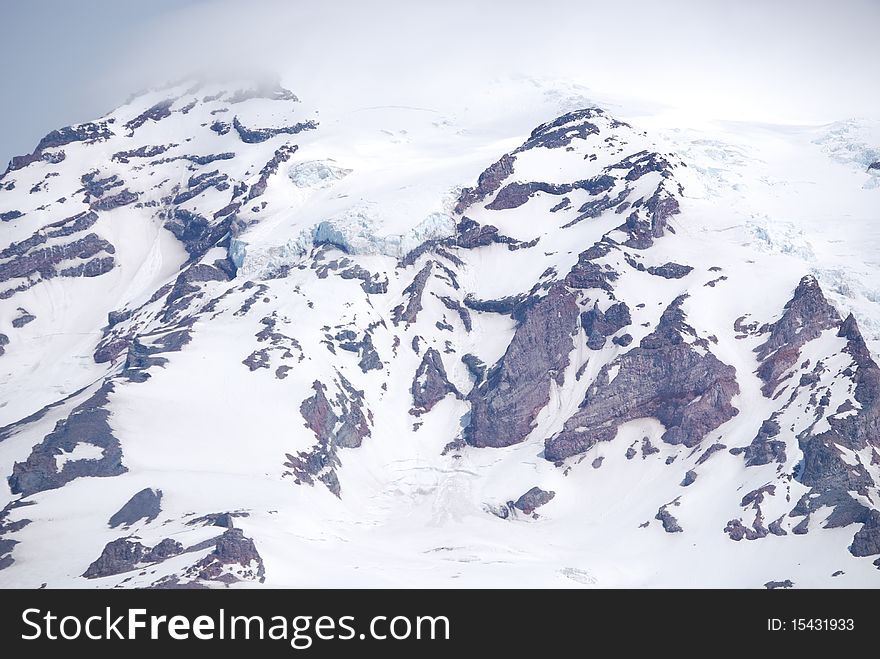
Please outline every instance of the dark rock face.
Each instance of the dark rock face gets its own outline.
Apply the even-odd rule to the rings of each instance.
[[[379,275],[371,273],[362,266],[354,265],[339,272],[339,276],[344,279],[357,279],[361,281],[361,288],[368,294],[382,294],[387,293],[388,281],[387,276],[383,281],[379,279]]]
[[[680,208],[677,199],[664,189],[661,185],[644,205],[644,214],[640,214],[641,208],[631,213],[624,224],[619,229],[629,234],[629,239],[623,243],[627,246],[636,249],[647,249],[653,245],[654,240],[665,235],[669,219],[673,216],[680,213]]]
[[[112,576],[124,573],[146,565],[158,563],[189,550],[184,549],[182,544],[170,538],[165,538],[152,548],[147,547],[140,542],[132,538],[120,538],[107,544],[104,548],[100,557],[93,562],[82,576],[91,579]],[[210,542],[219,544],[219,538]]]
[[[603,111],[597,108],[588,108],[567,113],[550,122],[540,125],[532,131],[529,138],[524,144],[514,151],[514,154],[538,147],[553,149],[567,146],[575,139],[585,139],[600,132],[598,127],[587,120],[603,114]]]
[[[460,195],[454,212],[460,214],[473,204],[481,202],[500,188],[504,180],[513,174],[515,156],[506,153],[495,163],[482,172],[478,178],[478,182],[476,188],[464,188]]]
[[[668,262],[660,266],[652,266],[647,268],[646,271],[650,274],[668,279],[677,279],[682,278],[689,274],[694,269],[690,266],[682,265],[672,262]]]
[[[177,205],[182,204],[200,195],[208,189],[213,188],[222,191],[229,187],[227,174],[222,174],[217,170],[192,176],[188,179],[185,190],[178,192],[173,198],[171,203]]]
[[[493,244],[506,244],[509,246],[519,243],[514,239],[499,233],[497,227],[489,224],[481,225],[467,217],[463,217],[456,227],[456,234],[454,240],[456,246],[466,249],[473,249],[486,246]]]
[[[111,157],[111,161],[119,162],[124,164],[129,163],[130,160],[136,158],[151,158],[160,155],[170,149],[173,145],[163,145],[151,146],[147,145],[135,149],[122,151],[114,153]]]
[[[563,184],[550,184],[542,182],[531,182],[527,183],[513,182],[503,187],[497,194],[493,201],[484,207],[490,210],[501,210],[517,208],[523,205],[534,195],[539,192],[557,196],[564,195],[576,190],[584,190],[593,195],[598,195],[611,189],[617,181],[610,175],[601,175],[592,179]]]
[[[572,268],[565,278],[565,284],[571,288],[586,289],[598,288],[608,291],[613,289],[612,283],[619,277],[618,273],[606,264],[602,266],[594,261],[607,254],[610,248],[602,243],[598,243],[580,254],[578,262]]]
[[[126,538],[120,538],[109,543],[105,546],[100,557],[91,564],[82,576],[90,579],[111,576],[133,570],[138,563],[143,562],[148,548],[139,542]]]
[[[12,475],[7,479],[12,493],[27,496],[41,491],[58,488],[79,477],[108,477],[118,475],[128,471],[122,463],[121,447],[108,423],[109,413],[106,408],[109,394],[113,391],[113,385],[107,382],[88,399],[73,410],[67,418],[59,421],[52,432],[39,444],[35,446],[26,462],[14,463]],[[72,452],[80,442],[102,449],[102,456],[97,459],[87,459],[68,461],[59,470],[56,464],[56,456]]]
[[[90,204],[90,208],[95,211],[107,211],[133,203],[138,200],[138,193],[133,193],[126,189],[114,195],[104,196]]]
[[[9,337],[4,334],[0,334],[0,356],[5,355],[5,348],[9,343]]]
[[[32,322],[36,320],[36,316],[30,313],[26,310],[20,307],[16,310],[18,311],[20,315],[12,320],[12,325],[14,329],[19,329]]]
[[[605,344],[606,338],[615,334],[622,328],[631,324],[631,313],[625,302],[619,302],[612,305],[603,313],[598,307],[598,302],[590,311],[581,313],[580,318],[581,324],[588,337],[588,347],[593,350],[601,349]]]
[[[96,122],[94,123],[87,123],[62,128],[51,132],[42,138],[32,154],[13,157],[6,170],[0,180],[8,173],[22,168],[43,159],[44,151],[48,149],[61,147],[76,142],[92,142],[112,137],[112,133],[107,127],[107,122]]]
[[[359,368],[365,373],[371,370],[381,370],[383,367],[383,363],[373,344],[371,335],[367,332],[359,345],[361,359],[358,364]]]
[[[558,461],[586,451],[598,442],[614,439],[618,426],[628,421],[649,417],[657,418],[665,427],[664,442],[695,447],[707,434],[738,413],[729,401],[739,390],[733,367],[721,363],[684,321],[684,315],[680,308],[684,298],[680,296],[665,310],[655,331],[642,339],[639,347],[631,350],[604,367],[588,390],[579,411],[565,423],[563,431],[545,441],[545,458],[552,461]],[[694,349],[695,344],[707,351],[703,354]],[[611,369],[617,369],[617,373],[611,378]],[[689,336],[694,344],[684,341]]]
[[[472,331],[472,319],[468,310],[457,301],[447,296],[442,296],[438,298],[446,307],[458,315],[461,322],[467,332]]]
[[[238,581],[242,578],[258,580],[262,583],[265,579],[265,567],[262,559],[252,539],[244,536],[242,529],[229,529],[217,539],[214,551],[194,566],[198,573],[198,578],[203,580],[230,583]]]
[[[486,373],[486,364],[475,355],[468,353],[461,357],[461,360],[465,365],[473,378],[475,387],[484,381]]]
[[[433,261],[428,261],[417,274],[409,286],[404,289],[404,294],[408,296],[407,304],[397,306],[393,311],[392,319],[395,325],[405,322],[410,325],[415,322],[419,313],[422,308],[422,296],[429,277],[430,277],[434,263]]]
[[[772,397],[784,382],[784,374],[799,362],[802,348],[828,330],[837,329],[836,335],[847,340],[843,352],[851,357],[852,363],[839,374],[852,380],[852,394],[861,407],[855,409],[849,401],[831,414],[826,410],[827,402],[815,401],[817,420],[824,417],[830,429],[814,434],[814,423],[796,435],[803,457],[794,478],[811,489],[797,503],[790,513],[790,517],[804,517],[791,532],[799,535],[808,533],[811,514],[824,506],[833,509],[824,526],[829,529],[856,523],[863,525],[854,538],[850,551],[859,556],[877,549],[877,524],[879,513],[854,498],[853,492],[866,496],[875,483],[865,465],[844,458],[843,448],[858,451],[868,448],[876,451],[880,444],[880,369],[872,358],[852,314],[841,321],[835,309],[827,302],[815,278],[806,275],[800,282],[779,320],[760,329],[770,336],[756,351],[761,362],[757,373],[764,381],[763,393]],[[782,431],[774,416],[766,420],[750,446],[743,449],[749,466],[785,461],[785,443],[772,439]],[[799,381],[790,380],[791,402],[800,389],[813,388],[820,379],[822,368],[820,361],[812,372],[803,374]]]
[[[111,528],[115,528],[121,525],[130,526],[136,522],[145,519],[147,523],[154,521],[161,511],[162,491],[147,488],[135,494],[126,504],[109,519],[108,523]]]
[[[615,208],[617,213],[623,212],[630,205],[627,199],[632,190],[628,186],[623,189],[614,196],[606,194],[601,197],[589,201],[585,203],[578,209],[579,215],[574,219],[562,226],[568,228],[584,220],[591,219],[598,217],[607,210]]]
[[[531,515],[538,508],[546,504],[555,497],[555,492],[551,491],[545,491],[537,487],[534,487],[517,499],[513,506],[527,515]]]
[[[490,370],[485,381],[474,387],[468,397],[472,407],[470,424],[465,430],[465,439],[468,444],[479,447],[494,446],[508,446],[523,441],[533,428],[536,415],[550,400],[551,379],[561,385],[574,345],[572,336],[575,332],[578,315],[576,295],[558,283],[552,287],[545,296],[522,311],[523,317],[505,354]]]
[[[880,170],[880,161],[877,161],[872,163],[868,166],[868,170]]]
[[[26,290],[42,280],[60,277],[97,276],[113,268],[115,249],[113,245],[93,233],[66,243],[57,243],[41,248],[36,248],[51,238],[63,237],[75,231],[74,226],[82,226],[90,220],[88,216],[77,217],[82,221],[70,217],[66,222],[73,221],[70,225],[56,226],[44,233],[38,233],[23,241],[11,244],[0,252],[0,259],[4,258],[9,259],[0,264],[0,283],[15,279],[26,279],[25,283],[13,288],[0,292],[0,299],[7,298],[22,290]],[[58,265],[70,260],[80,260],[78,265],[59,269]],[[109,256],[97,256],[103,253]]]
[[[694,470],[690,470],[686,472],[684,479],[683,479],[680,486],[686,487],[690,485],[697,480],[697,474]]]
[[[158,563],[184,552],[184,548],[182,544],[170,538],[165,538],[147,552],[143,558],[144,562],[151,563]]]
[[[305,426],[315,434],[318,443],[308,452],[300,452],[295,456],[288,454],[285,466],[289,468],[297,483],[314,484],[315,478],[323,482],[336,496],[340,496],[341,489],[334,469],[341,464],[337,455],[338,448],[357,448],[370,433],[369,423],[364,413],[364,393],[356,389],[339,373],[336,383],[337,392],[334,406],[326,396],[327,386],[317,380],[312,384],[315,394],[301,403],[300,411],[306,422]]]
[[[660,521],[665,532],[670,533],[678,533],[683,532],[683,528],[679,524],[677,520],[668,510],[668,506],[673,505],[678,506],[678,500],[661,506],[654,518],[659,521]]]
[[[276,173],[281,164],[289,160],[290,158],[298,149],[298,145],[283,145],[274,152],[273,156],[263,167],[260,172],[260,177],[256,183],[252,186],[247,196],[247,200],[252,200],[262,195],[265,191],[268,185],[269,178]]]
[[[763,333],[769,333],[767,340],[756,349],[760,363],[757,374],[766,384],[761,388],[766,396],[771,397],[780,383],[782,375],[795,364],[800,354],[800,349],[808,342],[819,337],[824,330],[835,328],[839,325],[840,319],[835,309],[827,302],[816,279],[811,274],[802,278],[794,293],[793,297],[786,305],[782,317],[773,324],[761,328]]]
[[[249,144],[260,143],[282,134],[294,135],[307,130],[313,130],[317,128],[318,124],[313,120],[297,123],[291,126],[276,128],[268,128],[250,129],[246,127],[235,117],[233,120],[232,126],[238,134],[242,142]]]
[[[788,579],[781,581],[770,581],[764,584],[764,587],[769,590],[778,589],[789,589],[794,587],[794,583]]]
[[[23,216],[24,214],[17,210],[11,210],[11,211],[0,213],[0,221],[7,222],[17,219]]]
[[[781,464],[785,463],[787,459],[785,442],[773,439],[781,430],[779,424],[772,418],[764,421],[758,433],[748,447],[731,449],[731,454],[737,455],[742,453],[746,462],[746,466],[758,466],[768,464],[775,461]]]
[[[157,103],[142,113],[126,123],[125,126],[133,134],[134,131],[148,121],[159,121],[170,116],[172,111],[170,109],[174,102],[174,99],[167,99]]]
[[[856,534],[850,547],[850,551],[853,555],[858,557],[869,556],[880,554],[880,511],[876,510],[871,510],[866,521],[862,527]]]
[[[498,313],[504,315],[510,315],[523,301],[523,296],[514,296],[493,300],[478,300],[469,294],[464,301],[464,305],[470,309],[480,312]]]
[[[706,449],[696,462],[696,465],[700,465],[707,461],[714,454],[727,448],[725,444],[719,443],[714,443]]]
[[[428,412],[441,400],[449,394],[459,395],[458,389],[449,382],[439,351],[430,347],[423,355],[423,359],[415,374],[411,388],[413,400],[413,409],[409,412],[416,417]]]
[[[235,528],[234,519],[241,517],[249,517],[249,513],[245,512],[225,512],[221,513],[211,513],[196,518],[186,523],[188,527],[197,525],[208,526],[213,526],[230,529]]]

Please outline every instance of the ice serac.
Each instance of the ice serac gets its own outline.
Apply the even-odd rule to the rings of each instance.
[[[522,442],[534,428],[535,418],[550,400],[550,393],[552,385],[562,386],[566,369],[573,349],[579,310],[576,300],[577,294],[560,283],[550,288],[542,298],[524,303],[516,310],[521,319],[513,338],[504,355],[488,372],[485,381],[475,387],[468,396],[471,407],[470,422],[463,434],[467,443],[477,447],[502,447]]]
[[[682,295],[667,307],[654,331],[642,339],[638,347],[630,350],[603,367],[588,390],[579,410],[566,422],[562,431],[546,441],[544,454],[547,460],[558,461],[585,452],[599,442],[612,440],[621,424],[640,418],[655,418],[663,424],[665,431],[662,437],[665,442],[692,447],[700,443],[705,436],[738,413],[731,400],[739,391],[735,369],[721,362],[710,352],[708,342],[698,336],[695,330],[685,322],[685,315],[681,307],[685,299]]]

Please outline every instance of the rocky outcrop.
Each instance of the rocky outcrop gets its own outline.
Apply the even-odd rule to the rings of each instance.
[[[680,506],[679,498],[675,500],[660,507],[655,517],[656,520],[660,521],[665,532],[670,533],[681,533],[683,530],[678,521],[668,510],[668,506]]]
[[[129,163],[131,159],[140,158],[152,158],[163,154],[175,145],[158,145],[154,146],[146,145],[135,149],[120,151],[115,153],[111,156],[111,160],[117,162],[124,164]]]
[[[854,536],[850,551],[853,555],[859,557],[876,555],[880,554],[880,511],[876,510],[871,510],[868,514],[866,519],[862,527]]]
[[[613,282],[619,278],[618,274],[609,264],[599,264],[598,260],[607,255],[612,246],[601,242],[594,245],[580,254],[578,261],[567,274],[564,280],[565,284],[571,288],[588,289],[598,288],[611,292],[613,288]]]
[[[172,115],[170,109],[174,102],[174,99],[166,99],[157,103],[126,123],[125,127],[133,134],[135,130],[144,124],[148,121],[152,121],[157,122]]]
[[[0,252],[0,259],[7,259],[0,262],[0,283],[16,280],[22,280],[19,284],[5,290],[0,290],[0,299],[11,297],[16,293],[30,288],[40,281],[57,277],[87,277],[98,276],[111,270],[114,264],[115,247],[107,241],[92,233],[68,242],[54,243],[45,247],[36,248],[52,238],[67,236],[68,226],[53,227],[44,235],[36,234],[30,238],[18,243],[13,243]],[[77,264],[62,267],[66,263]]]
[[[625,302],[619,302],[611,305],[604,313],[599,308],[597,302],[590,311],[580,313],[580,321],[588,340],[587,345],[591,350],[600,350],[605,344],[607,337],[611,337],[624,327],[632,324],[630,311]]]
[[[660,266],[650,266],[645,269],[650,274],[668,279],[679,279],[688,275],[694,269],[690,266],[684,265],[672,262],[667,262]]]
[[[495,163],[482,172],[478,178],[477,186],[473,188],[463,188],[453,212],[459,214],[464,213],[466,209],[475,204],[481,202],[500,188],[504,180],[513,174],[515,160],[515,156],[506,153]]]
[[[438,402],[450,394],[460,395],[455,386],[449,382],[440,353],[435,348],[430,348],[424,352],[422,361],[415,374],[411,388],[413,407],[409,412],[415,416],[419,416],[430,411]]]
[[[12,327],[15,329],[19,329],[36,320],[36,316],[28,312],[26,309],[19,307],[16,311],[20,314],[11,321]]]
[[[337,454],[338,448],[357,448],[370,433],[370,425],[364,413],[364,394],[353,387],[342,375],[338,373],[336,381],[336,394],[334,404],[326,397],[327,386],[319,381],[312,383],[315,394],[301,403],[300,411],[306,422],[305,426],[313,432],[318,442],[309,452],[300,452],[295,456],[288,453],[286,465],[297,483],[314,484],[315,479],[322,481],[337,496],[341,496],[341,490],[335,470],[340,464]]]
[[[105,196],[92,203],[89,208],[94,211],[109,211],[135,202],[138,198],[138,194],[132,192],[127,189],[125,189],[116,194]]]
[[[506,185],[499,190],[495,198],[485,208],[491,210],[503,210],[517,208],[525,204],[534,195],[539,192],[557,196],[565,195],[577,190],[583,190],[592,195],[597,195],[609,191],[617,181],[614,177],[604,174],[591,179],[562,184],[552,184],[541,182],[530,182],[526,183],[514,182]]]
[[[838,327],[840,319],[835,309],[827,302],[817,280],[811,274],[802,278],[795,291],[793,297],[785,306],[782,317],[774,323],[761,328],[761,333],[769,334],[768,339],[755,349],[760,363],[757,374],[765,383],[762,390],[766,396],[771,397],[780,384],[783,376],[797,361],[802,347],[808,342],[818,338],[823,331]]]
[[[748,446],[731,449],[730,453],[734,455],[743,454],[747,466],[760,466],[775,462],[783,464],[787,461],[785,441],[772,439],[779,435],[781,429],[778,423],[773,417],[763,422],[757,435]]]
[[[208,581],[215,581],[223,583],[232,583],[243,580],[250,580],[262,582],[265,580],[265,568],[264,563],[252,539],[245,536],[241,529],[229,529],[217,539],[215,549],[207,556],[193,566],[190,574],[195,572],[198,579]]]
[[[312,120],[297,123],[290,126],[275,128],[263,128],[251,129],[244,126],[237,117],[234,117],[232,124],[242,142],[249,144],[261,143],[279,135],[294,135],[307,130],[313,130],[317,128],[318,124]]]
[[[764,587],[769,590],[778,589],[788,589],[793,588],[795,584],[789,579],[787,579],[780,581],[769,581],[764,584]]]
[[[679,201],[661,183],[654,194],[641,206],[632,212],[627,218],[625,223],[618,228],[630,237],[622,244],[635,249],[647,249],[653,245],[655,239],[662,237],[666,234],[669,219],[680,212]]]
[[[122,463],[121,447],[109,424],[108,397],[113,390],[113,386],[109,381],[104,384],[90,397],[74,409],[67,418],[58,421],[53,431],[34,447],[26,461],[14,463],[12,474],[8,480],[11,492],[27,496],[46,490],[59,488],[74,479],[82,477],[109,477],[121,474],[128,470]],[[80,444],[100,449],[101,454],[98,458],[64,460],[59,468],[58,457],[74,453]]]
[[[271,176],[275,174],[282,163],[287,162],[290,158],[298,149],[298,145],[283,145],[274,152],[273,157],[261,168],[259,180],[251,186],[247,196],[248,201],[252,200],[262,195],[268,187],[268,181]]]
[[[92,579],[113,576],[161,562],[190,550],[186,550],[182,544],[170,538],[165,538],[153,547],[148,547],[132,537],[125,537],[112,541],[105,546],[101,554],[87,569],[82,576],[88,579]],[[219,544],[219,537],[210,542]]]
[[[419,313],[422,308],[422,298],[427,281],[431,274],[434,263],[433,261],[428,261],[417,274],[411,283],[405,288],[403,292],[407,299],[406,303],[395,307],[392,313],[392,318],[395,326],[403,322],[410,324],[415,323]]]
[[[695,331],[686,324],[681,306],[684,300],[683,296],[673,301],[664,312],[655,330],[641,341],[638,348],[632,349],[604,367],[588,390],[579,410],[564,425],[564,430],[545,441],[545,458],[555,462],[585,452],[598,442],[613,440],[620,425],[631,420],[649,417],[658,419],[666,429],[662,437],[665,442],[693,447],[700,443],[706,434],[734,416],[738,412],[729,402],[739,390],[734,369],[718,360],[708,349],[707,342],[698,338]]]
[[[550,502],[555,496],[555,492],[551,491],[545,491],[538,487],[532,487],[531,489],[519,497],[511,506],[517,509],[528,515],[532,515],[536,509]]]
[[[87,569],[82,576],[89,579],[111,576],[130,571],[143,561],[148,549],[141,542],[128,538],[120,538],[107,544],[100,555]]]
[[[134,495],[109,519],[108,523],[111,528],[115,528],[121,525],[130,526],[143,519],[147,523],[154,521],[161,511],[162,491],[149,488],[145,488]]]
[[[552,383],[562,385],[565,370],[569,363],[579,311],[574,293],[557,283],[541,298],[520,307],[521,321],[503,357],[490,370],[484,382],[474,387],[468,397],[471,407],[470,423],[465,430],[465,441],[472,446],[506,446],[523,441],[532,430],[536,416],[549,400]]]
[[[22,168],[41,159],[45,149],[58,148],[76,142],[91,142],[108,139],[114,135],[107,126],[107,122],[91,122],[62,128],[51,132],[42,138],[32,154],[13,157],[4,175],[0,177],[0,181],[8,173]]]
[[[539,147],[551,149],[566,147],[575,139],[585,139],[591,135],[599,134],[600,130],[597,125],[588,120],[604,114],[603,110],[596,108],[588,108],[567,113],[549,122],[542,124],[533,130],[526,142],[513,152],[515,154]],[[618,122],[613,122],[619,125],[623,125]]]
[[[24,215],[21,211],[15,210],[0,213],[0,221],[5,222],[9,222],[24,216]]]

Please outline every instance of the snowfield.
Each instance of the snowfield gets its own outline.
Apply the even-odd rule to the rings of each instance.
[[[802,587],[880,587],[880,368],[880,178],[880,124],[852,119],[821,127],[700,122],[611,103],[599,110],[583,89],[553,81],[505,80],[455,108],[325,106],[278,85],[186,83],[142,94],[100,119],[50,135],[0,181],[0,587],[760,587],[787,579]]]

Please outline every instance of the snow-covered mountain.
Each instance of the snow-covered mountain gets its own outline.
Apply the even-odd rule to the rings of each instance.
[[[28,587],[369,586],[880,586],[880,296],[877,273],[880,130],[868,121],[825,126],[697,125],[592,104],[575,88],[522,81],[499,86],[458,112],[395,106],[326,110],[276,84],[188,83],[145,93],[96,121],[52,131],[0,177],[0,472],[0,585]]]

